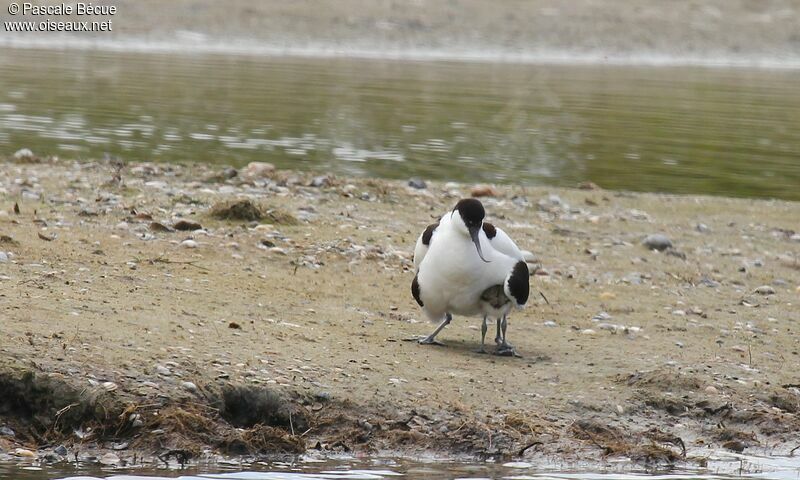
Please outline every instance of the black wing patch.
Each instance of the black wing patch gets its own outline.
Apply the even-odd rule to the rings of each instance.
[[[435,223],[427,226],[422,236],[422,241],[424,245],[429,246],[433,234],[436,229],[439,225],[438,221]]]
[[[485,222],[483,224],[483,229],[487,237],[490,239],[494,238],[496,235],[496,228],[491,223]]]
[[[529,271],[527,265],[524,261],[518,261],[514,267],[507,281],[510,294],[514,297],[518,305],[523,305],[527,302],[529,295]]]
[[[416,274],[412,282],[411,288],[412,294],[415,300],[418,304],[420,307],[424,306],[422,301],[420,297],[420,288],[418,280]]]

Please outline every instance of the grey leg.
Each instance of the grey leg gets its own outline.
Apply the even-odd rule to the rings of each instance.
[[[488,328],[487,323],[488,319],[486,315],[485,317],[484,315],[481,329],[482,335],[481,340],[481,344],[480,348],[475,352],[477,353],[487,353],[485,349],[485,336],[487,332]]]
[[[507,321],[507,317],[504,315],[502,318],[501,326],[502,332],[502,345],[509,345],[506,340]]]
[[[507,356],[512,356],[521,357],[516,352],[514,348],[511,344],[506,341],[507,317],[504,315],[501,320],[498,318],[498,323],[500,326],[502,333],[502,337],[501,342],[499,342],[495,352],[496,355]]]
[[[501,318],[498,318],[497,321],[497,328],[496,326],[497,331],[495,341],[496,344],[500,345],[503,338],[502,336],[501,338]]]
[[[435,330],[429,336],[419,340],[419,344],[434,344],[442,346],[445,345],[435,339],[436,335],[450,323],[452,319],[452,315],[450,313],[446,313],[445,318]]]

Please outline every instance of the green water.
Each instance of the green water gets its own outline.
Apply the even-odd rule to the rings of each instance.
[[[588,179],[606,188],[753,197],[773,197],[800,200],[800,71],[708,68],[530,65],[442,62],[408,62],[338,59],[301,59],[190,54],[182,55],[7,49],[0,53],[0,153],[9,154],[25,146],[39,155],[57,155],[63,158],[102,158],[106,153],[133,161],[192,161],[240,165],[256,160],[272,162],[281,167],[393,178],[422,177],[428,179],[573,186]]]

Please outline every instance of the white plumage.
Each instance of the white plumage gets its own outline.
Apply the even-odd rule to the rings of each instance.
[[[473,198],[459,201],[453,211],[444,215],[437,224],[429,225],[416,242],[414,259],[416,275],[412,284],[412,293],[430,320],[442,322],[437,329],[420,343],[437,343],[435,337],[451,320],[451,314],[470,316],[477,315],[483,316],[481,352],[486,331],[487,317],[498,318],[497,353],[506,354],[513,353],[513,349],[505,340],[505,318],[512,307],[525,305],[528,297],[528,270],[521,251],[505,232],[483,221],[485,212],[481,203]]]

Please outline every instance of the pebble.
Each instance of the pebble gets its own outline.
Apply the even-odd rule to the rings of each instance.
[[[678,309],[672,311],[672,314],[678,316],[686,316],[686,312],[683,310]]]
[[[45,463],[51,463],[49,464],[59,463],[65,460],[64,459],[63,457],[51,452],[47,452],[49,453],[45,453],[43,457],[41,457]]]
[[[323,175],[321,176],[317,176],[313,178],[310,184],[310,186],[319,188],[320,187],[326,187],[330,185],[330,180],[328,176],[327,175]]]
[[[110,452],[99,458],[98,462],[103,465],[116,465],[120,462],[120,458],[115,454]]]
[[[408,186],[409,186],[416,189],[426,189],[427,185],[425,181],[417,177],[416,177],[409,179],[408,184]]]
[[[715,387],[711,385],[710,385],[705,388],[705,392],[709,394],[716,394],[718,393],[718,389]]]
[[[508,462],[504,464],[503,463],[503,467],[509,468],[526,469],[533,467],[533,464],[526,462],[522,462],[516,461],[518,462]]]
[[[696,231],[700,232],[701,233],[708,233],[712,230],[707,225],[702,223],[698,223],[695,227]]]
[[[155,221],[150,223],[149,228],[151,231],[158,232],[171,232],[174,231],[170,228],[166,226],[161,223]]]
[[[13,455],[21,457],[26,457],[31,458],[36,457],[36,453],[30,450],[22,448],[17,448],[13,451]]]
[[[249,180],[260,179],[270,176],[275,170],[275,166],[273,164],[265,162],[250,162],[239,174],[244,178]]]
[[[112,392],[118,389],[118,385],[117,384],[113,382],[107,381],[108,382],[104,382],[101,384],[104,389],[108,392]]]
[[[115,227],[116,230],[127,230],[129,229],[129,225],[128,223],[123,221],[123,222],[118,223]]]
[[[800,242],[800,234],[793,234],[790,238],[791,241],[796,242]]]
[[[720,283],[714,280],[707,277],[703,277],[699,282],[699,284],[706,286],[706,287],[715,288],[720,286]]]
[[[221,173],[221,177],[226,179],[230,179],[235,178],[238,174],[238,172],[235,168],[231,167],[226,167]]]
[[[65,456],[69,453],[68,452],[67,448],[63,445],[59,445],[54,449],[54,453],[58,455]]]
[[[597,332],[595,330],[589,329],[585,329],[581,331],[581,334],[586,335],[593,335]]]
[[[670,239],[666,236],[662,234],[651,234],[646,237],[643,242],[644,246],[651,250],[663,251],[669,248],[672,248],[673,245]]]
[[[318,392],[314,395],[318,400],[325,401],[330,401],[332,397],[330,393],[325,391],[321,391],[323,392]]]
[[[0,429],[0,436],[13,437],[15,436],[15,431],[10,428],[6,426],[1,426]]]
[[[592,321],[597,322],[610,320],[612,317],[611,315],[604,311],[601,312],[592,317]]]
[[[201,224],[199,223],[186,220],[181,220],[173,224],[173,229],[181,231],[190,231],[201,230],[202,228]]]
[[[157,373],[161,375],[169,376],[173,373],[166,367],[161,365],[156,365],[155,369]]]
[[[553,213],[557,213],[560,211],[568,211],[570,206],[563,202],[561,198],[558,195],[552,194],[547,197],[548,198],[543,198],[538,201],[537,204],[538,209],[544,212]]]
[[[32,160],[36,158],[31,150],[27,148],[23,148],[18,150],[13,154],[13,158],[18,161],[23,160]]]
[[[143,426],[144,422],[141,415],[137,413],[129,415],[129,422],[131,423],[131,427],[134,428],[138,428]]]
[[[192,392],[196,392],[199,390],[198,389],[197,385],[192,382],[186,381],[181,383],[182,388],[183,388],[188,391]]]
[[[516,195],[511,198],[513,204],[519,207],[526,207],[530,205],[530,203],[527,198],[523,196]]]
[[[543,322],[543,326],[548,327],[557,327],[557,323],[554,321],[550,320]]]
[[[188,239],[183,241],[180,243],[180,247],[193,249],[198,247],[198,243],[192,239]]]
[[[762,295],[772,295],[776,293],[775,289],[772,287],[767,285],[763,285],[755,289],[755,293]]]
[[[644,221],[648,222],[652,221],[652,220],[649,214],[643,211],[636,209],[631,209],[628,213],[633,220]]]
[[[9,260],[8,254],[4,252],[0,251],[0,263],[7,263]]]
[[[796,291],[799,295],[800,293],[800,286],[797,286],[796,289]]]
[[[476,185],[471,189],[470,194],[473,197],[495,197],[499,194],[494,188],[488,185]]]
[[[151,181],[148,181],[143,184],[148,187],[162,190],[166,190],[168,188],[168,184],[164,181],[155,180]]]

